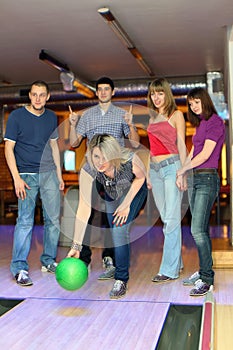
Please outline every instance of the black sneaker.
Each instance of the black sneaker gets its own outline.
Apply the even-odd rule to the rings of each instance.
[[[114,266],[106,268],[106,270],[102,273],[99,275],[98,280],[104,280],[113,279],[115,275],[115,267]]]
[[[110,290],[110,294],[109,294],[111,299],[117,299],[122,297],[125,296],[127,289],[127,283],[123,281],[119,280],[116,280],[111,291]]]
[[[22,270],[20,270],[19,273],[16,274],[15,277],[17,284],[18,284],[22,286],[29,286],[33,285],[33,283],[31,279],[28,274],[28,271]]]
[[[158,274],[152,278],[152,282],[161,283],[167,282],[173,280],[173,279],[167,276],[159,274]]]
[[[209,285],[205,282],[204,282],[200,279],[194,283],[195,287],[190,292],[190,296],[202,296],[208,293],[208,292],[213,290],[213,285]]]
[[[43,272],[55,273],[56,269],[56,268],[58,264],[54,262],[55,263],[50,264],[46,266],[42,266],[41,269],[42,273]]]
[[[115,274],[115,267],[113,265],[113,261],[111,257],[105,257],[103,260],[103,267],[105,270],[104,272],[99,275],[98,280],[104,280],[113,279]]]

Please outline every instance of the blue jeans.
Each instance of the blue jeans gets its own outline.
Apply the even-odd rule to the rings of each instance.
[[[14,232],[13,251],[10,269],[14,277],[20,270],[24,270],[28,271],[29,267],[28,262],[28,257],[30,250],[32,236],[32,232],[34,224],[34,216],[37,197],[40,193],[42,204],[44,224],[43,247],[43,251],[40,260],[43,266],[47,266],[55,261],[57,253],[57,249],[60,231],[60,196],[59,183],[57,178],[56,171],[52,171],[39,174],[21,174],[21,178],[29,185],[30,189],[26,189],[26,197],[24,200],[18,199],[18,217]]]
[[[217,169],[215,173],[208,173],[208,171],[196,174],[188,177],[188,191],[191,214],[192,214],[191,227],[191,232],[196,244],[198,252],[200,269],[199,270],[200,278],[209,285],[214,285],[214,272],[212,268],[213,263],[212,256],[212,246],[209,231],[209,221],[212,207],[219,191],[220,182]]]
[[[137,217],[146,200],[147,196],[147,186],[145,182],[133,200],[130,207],[130,211],[128,217],[127,222],[121,226],[117,226],[111,222],[114,220],[113,214],[115,210],[123,200],[124,200],[125,196],[118,200],[112,201],[106,194],[106,208],[109,225],[111,229],[115,255],[115,268],[116,266],[115,275],[115,280],[119,280],[127,282],[129,278],[130,254],[130,235],[129,231],[133,220]]]
[[[164,242],[162,259],[158,273],[172,278],[178,278],[180,269],[183,268],[183,263],[181,255],[181,247],[182,243],[181,234],[181,209],[182,193],[176,185],[176,172],[181,166],[180,161],[176,160],[173,164],[169,164],[157,170],[153,169],[153,163],[151,164],[150,171],[150,176],[152,187],[152,191],[156,206],[159,212],[163,225]]]

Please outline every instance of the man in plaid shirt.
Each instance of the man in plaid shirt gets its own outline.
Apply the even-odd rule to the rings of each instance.
[[[96,83],[96,95],[98,99],[98,104],[90,108],[83,113],[81,117],[70,109],[70,143],[72,147],[78,147],[84,138],[86,138],[88,143],[95,134],[109,134],[117,139],[121,146],[125,146],[125,139],[128,138],[133,147],[137,147],[139,143],[139,136],[135,127],[132,121],[133,116],[132,113],[132,106],[130,106],[129,112],[112,104],[111,100],[115,93],[113,81],[107,77],[101,77]],[[98,279],[103,280],[114,278],[115,267],[114,266],[114,250],[111,244],[109,244],[109,236],[108,239],[108,243],[102,254],[103,264],[105,271],[100,275]],[[89,246],[83,245],[80,257],[88,266],[91,260],[91,250]]]

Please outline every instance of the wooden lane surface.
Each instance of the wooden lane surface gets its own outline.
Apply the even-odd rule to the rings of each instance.
[[[12,246],[13,226],[0,226],[0,273],[1,277],[0,290],[0,298],[24,298],[26,300],[0,318],[0,348],[4,350],[39,349],[58,349],[79,348],[88,350],[97,349],[101,347],[113,350],[141,350],[154,349],[169,307],[170,303],[196,305],[204,304],[204,297],[194,298],[189,296],[190,287],[183,287],[182,279],[197,270],[198,266],[197,251],[187,229],[183,228],[183,245],[182,249],[185,268],[180,278],[175,281],[158,285],[151,282],[151,278],[157,273],[161,258],[163,242],[161,227],[157,227],[133,243],[131,249],[131,261],[129,289],[125,298],[116,301],[110,300],[108,294],[112,287],[114,281],[97,281],[98,275],[102,272],[101,249],[93,249],[92,269],[87,283],[78,291],[70,292],[63,290],[57,283],[53,274],[41,273],[39,259],[42,249],[42,228],[37,226],[33,235],[32,248],[29,258],[30,274],[35,284],[31,287],[21,287],[17,285],[10,275],[9,268]],[[216,274],[214,294],[217,311],[219,305],[226,306],[228,317],[224,318],[224,311],[215,317],[216,326],[215,333],[217,344],[215,350],[228,350],[227,344],[222,348],[220,343],[222,337],[226,343],[230,335],[230,331],[226,333],[225,329],[230,329],[228,323],[223,327],[219,327],[223,319],[232,323],[231,315],[233,304],[233,269],[216,269]],[[58,247],[58,261],[65,257],[68,249],[64,247]]]
[[[65,349],[86,349],[90,350],[103,349],[133,349],[137,350],[148,349],[154,349],[158,339],[167,311],[169,307],[169,303],[156,304],[120,301],[107,301],[51,299],[50,300],[40,299],[28,299],[2,317],[2,325],[0,329],[0,344],[2,350],[10,349],[14,350],[31,349],[29,350],[46,349],[54,350]],[[11,328],[11,334],[8,333]]]
[[[216,304],[215,307],[215,311],[214,332],[214,343],[215,345],[214,350],[231,350],[233,347],[232,335],[233,315],[233,305],[225,304],[227,305]]]

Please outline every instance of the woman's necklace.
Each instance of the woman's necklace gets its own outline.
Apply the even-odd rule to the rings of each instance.
[[[102,173],[104,178],[105,184],[108,187],[117,185],[116,184],[115,178],[116,174],[116,170],[114,167],[113,174],[113,178],[109,176],[104,173]]]

